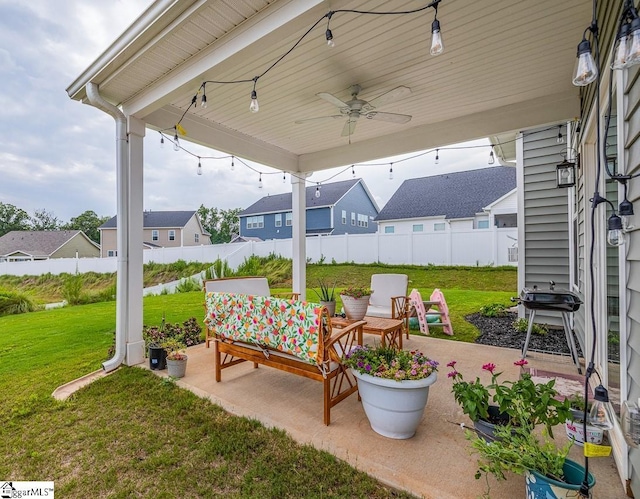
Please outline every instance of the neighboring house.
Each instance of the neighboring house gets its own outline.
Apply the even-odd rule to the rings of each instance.
[[[143,225],[143,244],[145,249],[156,248],[207,245],[211,244],[210,235],[203,227],[196,211],[145,211]],[[117,256],[117,239],[116,235],[117,223],[117,217],[113,217],[99,227],[101,243],[101,257],[110,257]]]
[[[373,221],[379,212],[378,206],[361,178],[307,187],[306,188],[306,235],[330,235],[375,233],[378,225]],[[240,213],[240,237],[257,237],[263,240],[272,239],[284,239],[292,237],[292,193],[286,193],[262,198]],[[320,196],[315,195],[319,189]]]
[[[0,238],[0,261],[23,261],[46,260],[52,258],[100,257],[100,247],[79,230],[59,230],[57,231],[11,231]]]
[[[405,180],[380,212],[376,219],[381,233],[396,234],[460,231],[489,229],[490,227],[507,228],[517,227],[516,168],[501,166]]]

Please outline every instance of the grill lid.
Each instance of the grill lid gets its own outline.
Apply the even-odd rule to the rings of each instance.
[[[549,290],[541,290],[535,285],[531,288],[525,287],[521,292],[519,300],[526,308],[531,309],[550,310],[567,311],[574,312],[578,310],[582,302],[576,294],[568,290],[560,288],[555,288],[555,283],[551,281]]]

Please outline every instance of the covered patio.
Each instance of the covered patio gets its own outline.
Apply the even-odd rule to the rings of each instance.
[[[411,335],[404,348],[418,348],[441,363],[437,381],[431,388],[425,414],[415,436],[406,440],[394,440],[379,435],[371,429],[361,404],[354,394],[332,408],[332,420],[329,426],[322,425],[322,388],[320,383],[267,367],[254,370],[250,362],[224,371],[222,381],[215,383],[213,368],[213,348],[207,349],[203,344],[190,348],[186,377],[177,381],[178,385],[212,401],[233,414],[256,419],[267,426],[282,429],[297,441],[329,452],[353,466],[374,476],[387,485],[429,499],[463,499],[480,497],[486,488],[486,481],[474,479],[477,461],[459,423],[471,424],[453,398],[446,363],[453,359],[467,378],[482,376],[481,364],[493,361],[508,379],[517,379],[520,368],[512,364],[519,359],[517,350]],[[590,470],[595,474],[597,483],[593,491],[593,498],[620,499],[626,497],[612,457],[590,460]],[[575,375],[575,369],[569,357],[531,352],[529,359],[531,368]],[[505,483],[490,479],[492,499],[509,499],[524,494],[524,477],[511,475]],[[557,427],[554,433],[560,446],[567,440],[563,427]],[[581,463],[582,447],[573,446],[569,457]],[[152,371],[161,376],[166,376],[166,371]]]

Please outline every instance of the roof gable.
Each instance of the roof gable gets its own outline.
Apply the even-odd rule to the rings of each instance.
[[[62,246],[74,238],[80,235],[90,241],[90,240],[81,230],[61,230],[57,231],[13,231],[6,234],[0,238],[0,255],[6,256],[20,252],[35,257],[42,257],[51,255]],[[97,247],[93,241],[90,242]]]
[[[143,226],[145,229],[156,228],[181,228],[187,225],[189,221],[196,213],[196,211],[191,210],[189,211],[144,211],[144,217]],[[109,229],[117,227],[117,217],[115,216],[99,227],[101,229]]]
[[[501,166],[406,180],[398,189],[376,217],[376,221],[439,216],[443,216],[448,219],[470,218],[481,212],[487,206],[516,188],[516,169],[512,167],[505,167]]]
[[[362,179],[351,179],[349,180],[323,184],[319,186],[315,185],[307,186],[305,190],[305,207],[309,209],[334,206],[339,201],[352,189],[359,183],[362,185],[366,193],[376,208],[378,207],[371,196]],[[292,210],[292,193],[284,193],[273,195],[265,196],[241,212],[238,216],[246,216],[258,214],[283,212]],[[315,196],[317,187],[319,187],[320,197]]]

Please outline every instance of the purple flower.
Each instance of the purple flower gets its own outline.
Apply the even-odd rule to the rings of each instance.
[[[449,372],[448,375],[449,378],[453,378],[457,377],[459,373],[458,372],[454,370],[454,371]]]
[[[482,369],[491,372],[492,375],[494,371],[496,367],[497,366],[493,363],[487,363],[482,366]]]
[[[448,363],[447,362],[447,367],[455,368],[455,363],[456,365],[457,361],[453,360]]]

